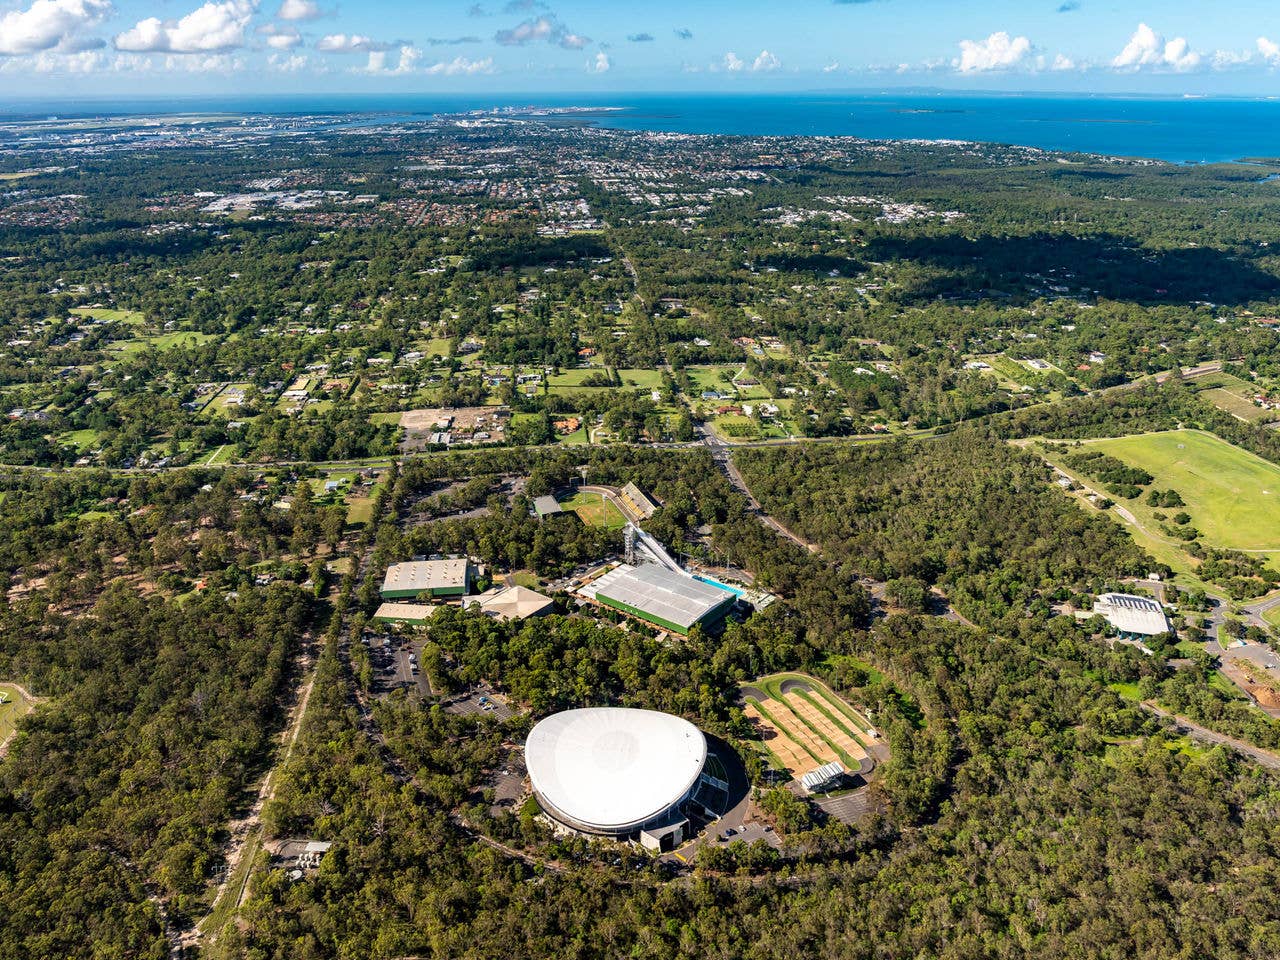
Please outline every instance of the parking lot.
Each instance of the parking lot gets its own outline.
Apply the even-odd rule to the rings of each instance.
[[[418,660],[421,642],[388,633],[367,635],[362,640],[367,644],[374,673],[374,693],[384,695],[398,689],[414,690],[422,696],[429,697],[433,695],[430,683]]]
[[[727,827],[717,833],[713,834],[713,839],[717,842],[730,842],[738,840],[742,840],[749,844],[761,840],[768,842],[775,846],[780,846],[780,839],[771,826],[755,821],[741,824],[737,827]]]
[[[443,702],[445,711],[462,715],[475,714],[487,714],[499,720],[505,720],[514,716],[514,712],[502,696],[485,689],[479,689],[468,694],[460,695]]]
[[[865,786],[839,796],[830,797],[824,796],[814,798],[815,804],[829,816],[850,824],[856,822],[874,809],[874,802],[869,788]]]
[[[523,750],[513,749],[510,753],[504,766],[493,773],[488,784],[494,791],[494,800],[491,810],[495,815],[502,811],[513,812],[525,795],[527,774],[523,757]]]

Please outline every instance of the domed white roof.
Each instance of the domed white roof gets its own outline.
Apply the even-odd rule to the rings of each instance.
[[[589,708],[566,711],[547,717],[533,728],[526,743],[526,764],[534,788],[543,803],[555,809],[548,811],[574,825],[603,832],[621,832],[641,826],[684,797],[700,776],[707,756],[706,739],[696,726],[678,717],[656,711],[622,708]]]

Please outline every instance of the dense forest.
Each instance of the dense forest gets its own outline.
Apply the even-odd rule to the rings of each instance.
[[[1048,449],[1124,503],[1158,506],[1209,582],[1246,597],[1277,582],[1259,560],[1201,544],[1183,495],[1116,457],[1089,454],[1073,440],[1194,426],[1280,464],[1280,435],[1261,406],[1280,375],[1273,318],[1280,300],[1280,203],[1262,165],[1177,166],[971,144],[872,144],[849,138],[660,138],[580,124],[423,122],[341,131],[304,117],[290,135],[215,119],[172,141],[106,126],[83,141],[1,138],[0,173],[17,175],[0,207],[0,679],[32,694],[0,761],[0,944],[30,958],[269,960],[426,957],[1101,958],[1262,960],[1280,956],[1280,778],[1245,755],[1180,734],[1157,708],[1264,749],[1280,750],[1280,724],[1224,684],[1197,624],[1211,598],[1185,595],[1174,632],[1139,646],[1109,637],[1091,597],[1163,568],[1101,511],[1087,510],[1052,481]],[[534,801],[495,803],[495,773],[514,763],[530,726],[553,710],[622,704],[679,713],[736,748],[777,842],[709,844],[691,864],[550,832]],[[578,601],[565,582],[620,555],[622,531],[573,513],[539,518],[534,499],[635,482],[658,506],[643,527],[675,555],[771,595],[772,603],[681,639]],[[781,670],[812,673],[871,717],[889,749],[865,791],[867,814],[848,824],[776,783],[741,701],[741,685]],[[447,606],[420,629],[379,622],[380,583],[392,562],[461,553],[485,567],[484,586],[518,576],[554,595],[549,616],[514,623]],[[373,649],[414,640],[427,687],[376,677]],[[1213,360],[1239,391],[1236,416],[1180,369]],[[311,839],[333,843],[316,867],[291,873],[272,845]],[[445,709],[481,689],[512,705],[511,717]],[[1223,634],[1266,641],[1263,628],[1228,619]],[[410,446],[407,412],[426,424]]]

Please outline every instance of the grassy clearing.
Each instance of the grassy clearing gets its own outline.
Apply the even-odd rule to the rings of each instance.
[[[1087,444],[1154,475],[1153,488],[1176,490],[1185,501],[1187,510],[1208,544],[1255,553],[1280,551],[1280,468],[1251,453],[1202,431],[1182,430],[1095,441]]]
[[[1201,396],[1222,410],[1242,420],[1249,422],[1264,422],[1277,419],[1276,411],[1266,410],[1257,406],[1250,400],[1224,388],[1213,388],[1201,392]]]
[[[513,579],[516,585],[535,590],[540,587],[540,581],[536,574],[529,571],[518,571],[513,574]]]
[[[592,366],[563,370],[558,374],[550,375],[547,379],[548,387],[553,390],[560,387],[582,388],[584,381],[599,376],[604,376],[609,373],[604,366]]]
[[[587,424],[585,422],[576,430],[568,434],[559,437],[558,442],[569,445],[575,445],[588,444],[590,441]]]
[[[1119,694],[1126,699],[1136,701],[1141,699],[1137,683],[1132,683],[1116,682],[1116,683],[1107,684],[1108,688]]]
[[[662,371],[658,370],[630,369],[619,369],[617,372],[623,383],[624,387],[648,390],[662,389],[663,385]]]
[[[419,348],[427,357],[438,356],[445,358],[450,357],[450,341],[445,338],[434,338],[429,340]]]
[[[240,895],[246,884],[260,850],[262,839],[261,828],[257,828],[246,841],[235,870],[228,879],[221,895],[201,925],[202,931],[207,935],[215,935],[224,928],[231,919],[238,904]]]
[[[4,743],[15,731],[18,721],[34,708],[34,702],[23,695],[15,685],[0,683],[0,694],[4,694],[7,702],[0,704],[0,744]]]
[[[110,308],[90,308],[78,307],[69,309],[69,313],[77,316],[92,319],[107,320],[137,326],[145,323],[145,315],[138,311]]]
[[[213,340],[215,336],[197,331],[173,331],[167,333],[138,337],[125,341],[118,341],[111,344],[111,349],[122,354],[129,355],[143,352],[149,348],[162,351],[181,346],[198,346]]]
[[[1177,574],[1181,586],[1193,589],[1209,589],[1210,585],[1199,578],[1196,573],[1197,563],[1186,552],[1182,544],[1164,537],[1160,532],[1152,510],[1138,500],[1134,501],[1125,500],[1117,507],[1105,512],[1111,519],[1123,525],[1135,542],[1160,563],[1165,564]],[[1060,458],[1041,449],[1036,449],[1038,453],[1058,469],[1084,487],[1105,493],[1101,484],[1065,466]],[[1089,512],[1097,512],[1098,508],[1087,499],[1088,489],[1067,493]],[[1142,525],[1136,526],[1126,521],[1117,513],[1118,509],[1126,510]]]
[[[1247,381],[1226,373],[1217,373],[1199,382],[1204,387],[1200,395],[1221,409],[1243,420],[1250,422],[1263,422],[1280,419],[1275,411],[1267,411],[1255,405],[1252,401],[1252,397],[1259,392],[1257,387]]]
[[[59,442],[66,445],[75,447],[79,452],[83,453],[96,448],[101,445],[101,437],[98,431],[90,428],[72,431],[60,435]]]
[[[207,466],[227,463],[231,461],[235,455],[236,449],[235,444],[225,444],[218,447],[209,457],[205,462]]]
[[[356,496],[349,498],[346,522],[349,526],[365,526],[372,521],[373,513],[373,498],[365,496]]]
[[[686,368],[692,382],[695,386],[694,399],[698,399],[701,391],[714,390],[724,396],[736,396],[736,391],[727,378],[731,378],[741,369],[741,365],[712,365]]]
[[[570,499],[560,502],[563,510],[576,512],[581,520],[589,526],[602,527],[606,529],[620,529],[626,525],[626,520],[613,504],[605,500],[602,495],[588,492],[578,492]]]

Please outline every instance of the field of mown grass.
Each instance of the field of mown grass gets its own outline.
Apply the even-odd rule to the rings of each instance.
[[[1239,550],[1280,554],[1280,467],[1208,433],[1192,430],[1178,430],[1086,442],[1087,447],[1100,450],[1154,476],[1153,489],[1175,489],[1186,503],[1185,508],[1209,545]]]
[[[599,494],[587,492],[578,492],[570,499],[561,501],[562,508],[566,511],[574,511],[589,526],[602,527],[609,529],[619,529],[626,525],[626,520],[614,505],[607,501]]]

